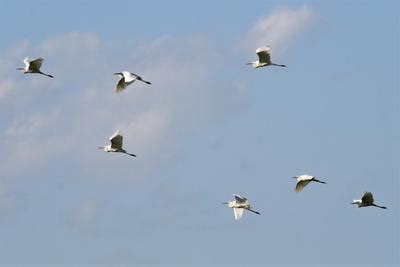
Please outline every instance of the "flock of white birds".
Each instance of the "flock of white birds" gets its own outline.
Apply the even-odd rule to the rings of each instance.
[[[259,215],[260,213],[252,209],[252,208],[248,200],[244,197],[237,194],[233,194],[234,200],[224,202],[228,207],[233,208],[235,220],[242,219],[243,211],[247,210]],[[271,63],[271,49],[268,45],[263,47],[259,47],[256,51],[259,60],[247,63],[255,68],[270,66],[286,67],[286,65]],[[140,81],[150,85],[152,83],[145,80],[140,76],[127,71],[123,71],[114,74],[119,76],[120,78],[115,87],[115,92],[118,93],[124,90],[129,85],[136,81]],[[98,147],[106,152],[117,152],[126,154],[135,157],[137,155],[129,153],[123,149],[123,137],[118,130],[110,138],[110,143],[109,145]],[[25,63],[25,67],[21,68],[17,68],[17,70],[21,70],[24,74],[29,73],[36,73],[44,75],[51,78],[55,78],[52,75],[43,73],[40,69],[44,60],[43,58],[39,58],[31,60],[27,57],[22,61]],[[365,192],[361,199],[356,199],[350,204],[355,204],[359,207],[377,207],[382,209],[386,209],[386,206],[375,205],[373,195],[371,192]],[[295,192],[299,192],[311,182],[326,184],[326,183],[315,178],[315,176],[307,175],[301,175],[297,176],[294,176],[297,182],[295,189]]]

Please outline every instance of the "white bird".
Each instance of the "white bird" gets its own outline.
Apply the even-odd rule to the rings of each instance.
[[[301,175],[299,176],[295,176],[291,178],[295,178],[297,180],[296,189],[295,187],[295,192],[299,192],[308,184],[312,181],[321,183],[325,184],[327,183],[316,179],[315,176],[307,175]]]
[[[131,156],[136,157],[136,155],[128,153],[122,147],[123,141],[123,137],[118,130],[110,137],[110,140],[111,144],[109,145],[99,147],[99,149],[101,149],[105,151],[106,152],[117,152],[124,153]]]
[[[263,67],[268,66],[275,66],[286,67],[286,65],[282,65],[273,63],[272,64],[270,56],[271,48],[268,46],[264,46],[266,47],[261,47],[257,48],[256,52],[258,56],[259,60],[257,61],[247,63],[248,65],[252,65],[255,68]]]
[[[138,80],[148,84],[151,84],[151,82],[143,80],[140,76],[127,71],[122,71],[124,72],[114,73],[114,74],[119,76],[120,78],[120,79],[117,84],[115,90],[118,93],[125,89],[126,87],[135,81]]]
[[[352,200],[354,201],[350,204],[354,204],[358,205],[358,208],[372,206],[384,209],[388,209],[384,206],[381,206],[374,204],[374,200],[373,196],[371,192],[365,192],[361,199]]]
[[[40,71],[40,68],[44,60],[43,58],[38,58],[34,60],[30,60],[29,57],[26,57],[23,62],[25,63],[25,67],[23,68],[17,68],[17,70],[21,70],[24,74],[29,73],[38,73],[47,76],[51,78],[55,78],[51,75],[47,74]]]
[[[261,214],[258,212],[253,210],[248,201],[245,197],[240,196],[236,194],[233,194],[235,200],[230,201],[226,202],[223,202],[223,204],[227,204],[230,208],[233,208],[234,212],[235,219],[237,220],[241,219],[243,212],[244,208],[245,209],[257,214]]]

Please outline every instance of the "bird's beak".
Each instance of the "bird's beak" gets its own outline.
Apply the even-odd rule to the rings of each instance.
[[[248,63],[245,64],[247,65],[252,65],[252,62],[248,62]]]
[[[291,177],[297,179],[299,177],[296,176]]]
[[[228,202],[224,202],[221,204],[228,204]]]
[[[115,75],[122,75],[122,73],[112,73]]]
[[[98,147],[98,149],[103,149],[105,147]]]

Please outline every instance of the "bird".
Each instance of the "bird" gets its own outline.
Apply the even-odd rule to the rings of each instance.
[[[227,207],[233,208],[234,212],[235,220],[240,220],[243,214],[243,210],[245,209],[252,212],[257,214],[260,215],[260,213],[254,210],[253,210],[248,201],[246,198],[236,194],[233,194],[233,195],[235,199],[231,201],[221,203],[223,204],[227,204],[229,206]]]
[[[27,57],[22,61],[25,63],[25,67],[21,68],[17,68],[17,70],[21,70],[24,74],[29,73],[38,73],[46,76],[51,78],[55,78],[52,75],[44,73],[40,71],[40,68],[44,60],[43,58],[39,58],[32,60],[29,59],[29,57]]]
[[[257,61],[252,62],[248,62],[247,65],[252,65],[254,69],[255,68],[263,67],[268,66],[273,66],[286,67],[286,65],[276,64],[271,62],[270,54],[271,50],[270,46],[263,46],[265,47],[261,47],[257,48],[256,52],[258,56],[259,60]]]
[[[371,192],[365,192],[361,199],[356,199],[350,204],[354,204],[358,205],[358,208],[372,206],[377,207],[383,209],[387,209],[387,207],[383,206],[381,206],[374,204],[374,200],[373,195]]]
[[[295,178],[297,180],[296,189],[295,187],[295,192],[300,192],[306,185],[312,181],[321,183],[325,184],[327,183],[316,179],[315,176],[307,175],[301,175],[299,176],[295,176],[291,178]]]
[[[119,133],[121,132],[117,130],[110,138],[110,140],[111,144],[109,145],[99,147],[99,149],[101,149],[105,151],[106,152],[117,152],[124,153],[131,156],[136,157],[136,155],[134,154],[129,153],[125,150],[122,148],[123,140],[123,136]]]
[[[120,79],[116,85],[115,89],[116,93],[118,93],[125,89],[126,87],[132,83],[137,80],[141,81],[147,84],[151,84],[151,82],[144,80],[138,75],[132,73],[128,71],[124,71],[122,72],[113,73],[115,74],[113,75],[117,75],[121,78]]]

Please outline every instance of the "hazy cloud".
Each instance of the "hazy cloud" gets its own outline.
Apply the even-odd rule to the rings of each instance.
[[[13,83],[30,84],[29,92],[19,110],[13,113],[2,134],[5,138],[5,149],[9,152],[2,155],[2,174],[19,175],[46,165],[47,161],[59,155],[73,154],[79,163],[85,176],[92,177],[143,177],[170,161],[175,155],[180,138],[213,123],[229,118],[234,111],[239,110],[245,97],[246,85],[230,79],[214,79],[222,66],[223,53],[210,40],[200,35],[192,35],[184,37],[165,36],[143,43],[103,42],[96,35],[89,33],[68,33],[50,38],[31,50],[38,51],[46,58],[44,68],[56,78],[48,79],[35,75],[18,75]],[[126,175],[126,161],[117,154],[109,154],[96,150],[97,146],[107,144],[110,135],[117,129],[123,131],[125,148],[138,155],[137,159],[128,158],[136,165],[134,175]],[[139,74],[154,84],[150,85],[137,82],[118,95],[113,90],[118,78],[112,73],[127,70]],[[23,95],[23,91],[17,91],[13,93]],[[112,169],[106,162],[114,165]]]
[[[311,8],[304,6],[296,9],[284,8],[279,8],[273,11],[268,15],[259,19],[248,33],[245,43],[245,47],[248,49],[255,49],[261,46],[269,45],[277,50],[281,51],[287,48],[295,36],[301,32],[317,18],[315,13]]]

